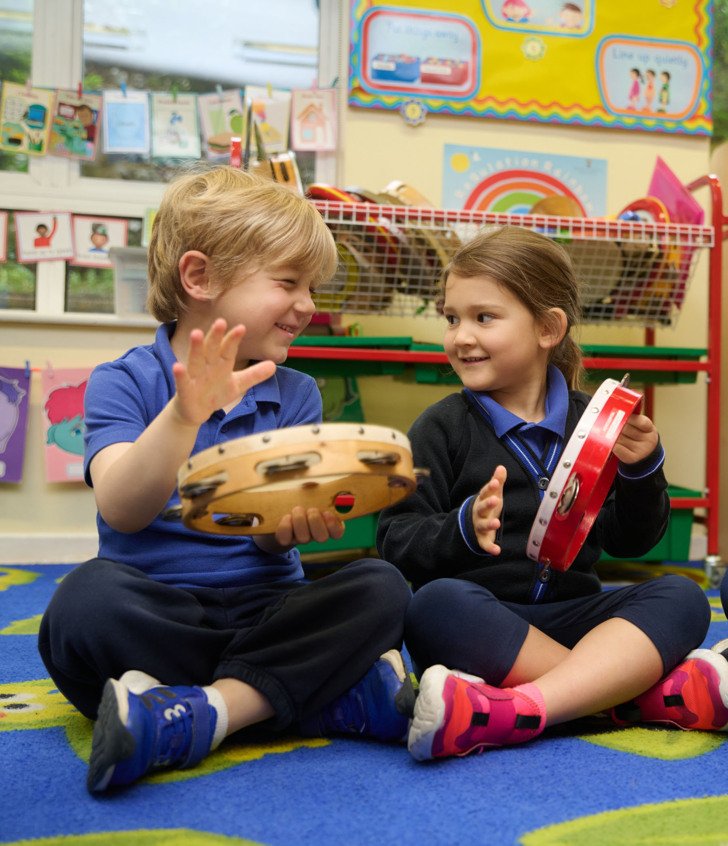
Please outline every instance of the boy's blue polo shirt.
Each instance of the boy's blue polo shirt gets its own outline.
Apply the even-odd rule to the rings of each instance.
[[[303,577],[299,553],[295,548],[282,555],[264,553],[250,537],[214,535],[188,529],[179,521],[166,521],[160,516],[139,533],[125,534],[115,531],[98,514],[99,556],[136,567],[157,581],[184,586],[226,587],[297,580]],[[175,327],[173,323],[159,326],[153,344],[133,348],[116,360],[97,366],[89,379],[85,395],[85,448],[84,467],[86,483],[90,485],[89,464],[95,453],[116,442],[134,442],[173,397],[175,390],[172,369],[175,358],[169,342]],[[238,405],[228,413],[218,410],[200,427],[193,454],[218,443],[277,428],[321,422],[322,402],[315,380],[306,374],[280,366],[271,378],[249,390]],[[180,503],[176,490],[163,510]]]

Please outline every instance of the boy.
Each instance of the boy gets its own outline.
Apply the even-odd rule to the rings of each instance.
[[[85,715],[96,719],[88,776],[91,793],[130,783],[160,766],[193,767],[229,734],[256,723],[278,731],[297,724],[303,734],[351,733],[398,741],[406,734],[407,720],[393,704],[406,675],[398,650],[410,591],[403,577],[387,562],[364,558],[310,584],[305,581],[295,544],[341,537],[344,525],[333,512],[295,507],[271,536],[218,536],[192,531],[169,519],[179,501],[176,489],[177,470],[188,456],[215,443],[271,429],[320,421],[322,400],[312,377],[283,367],[291,342],[306,328],[314,311],[313,290],[334,274],[337,258],[333,237],[312,205],[285,187],[232,168],[220,167],[182,177],[168,188],[155,219],[149,251],[149,310],[161,323],[154,344],[138,347],[94,370],[86,390],[86,482],[94,488],[100,544],[98,557],[76,568],[60,585],[43,619],[39,637],[40,654],[60,691]]]

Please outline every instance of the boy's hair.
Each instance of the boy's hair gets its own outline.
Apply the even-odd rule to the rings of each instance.
[[[330,279],[335,273],[338,257],[333,237],[318,211],[310,202],[283,185],[228,166],[219,166],[210,169],[188,173],[178,178],[168,186],[154,219],[148,253],[149,289],[146,308],[160,323],[175,320],[186,307],[179,274],[179,261],[184,253],[191,250],[201,251],[209,258],[215,283],[221,291],[264,268],[274,269],[287,267],[300,270],[313,287]]]
[[[576,326],[581,318],[581,309],[579,288],[570,258],[564,249],[547,236],[526,228],[508,225],[497,229],[483,230],[459,249],[444,270],[442,280],[442,293],[450,273],[466,278],[488,276],[516,296],[537,320],[549,320],[549,309],[559,308],[564,311],[567,321],[567,330],[563,339],[552,351],[550,361],[562,371],[570,388],[578,388],[583,374],[581,350],[571,334],[572,327]]]

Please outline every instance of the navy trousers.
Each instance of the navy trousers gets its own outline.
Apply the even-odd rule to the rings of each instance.
[[[665,673],[670,672],[692,649],[701,645],[708,631],[711,613],[707,597],[700,586],[684,576],[666,575],[641,583],[560,602],[526,605],[500,601],[487,589],[464,579],[439,579],[426,584],[415,593],[408,609],[405,626],[405,643],[418,675],[430,665],[439,664],[484,678],[488,683],[498,686],[507,676],[526,638],[528,627],[532,625],[570,649],[589,631],[611,617],[621,617],[631,622],[649,637],[661,656]]]
[[[399,572],[385,561],[367,558],[355,561],[315,581],[237,588],[181,588],[153,581],[134,567],[96,558],[75,568],[59,585],[42,619],[39,636],[39,652],[58,689],[87,717],[95,718],[104,682],[132,669],[145,671],[165,684],[204,685],[228,676],[250,684],[267,696],[276,714],[269,727],[278,730],[314,713],[356,683],[385,650],[401,647],[405,612],[411,597],[409,586]]]

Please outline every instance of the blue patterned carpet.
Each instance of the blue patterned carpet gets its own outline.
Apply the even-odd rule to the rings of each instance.
[[[526,846],[642,844],[652,846],[728,844],[728,734],[637,728],[619,730],[593,720],[550,732],[528,745],[493,751],[467,758],[418,765],[402,747],[346,739],[313,741],[290,737],[268,745],[242,745],[230,739],[198,768],[154,776],[124,791],[94,799],[86,791],[84,782],[92,727],[55,691],[36,652],[36,635],[41,614],[67,565],[0,567],[0,760],[4,777],[0,797],[0,846],[21,843],[66,846],[108,844],[123,846],[229,846],[252,843],[282,846],[336,846],[428,844],[522,844]],[[715,612],[706,646],[728,635],[728,625],[715,592],[708,592]]]

